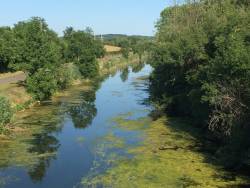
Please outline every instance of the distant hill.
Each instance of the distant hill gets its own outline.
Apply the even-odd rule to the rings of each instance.
[[[106,45],[114,46],[118,47],[133,46],[140,41],[152,41],[154,37],[150,36],[134,35],[115,34],[114,34],[106,34],[102,35],[96,35],[96,39],[97,38],[101,39],[104,43]]]

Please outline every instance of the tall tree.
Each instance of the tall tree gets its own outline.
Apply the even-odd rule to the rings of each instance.
[[[230,151],[228,156],[235,159],[240,164],[247,159],[245,151],[249,151],[250,143],[249,135],[245,134],[250,128],[249,120],[250,114],[250,51],[249,35],[250,25],[250,9],[249,4],[244,1],[230,0],[219,1],[207,0],[200,1],[188,2],[182,5],[167,8],[161,13],[161,18],[157,24],[156,47],[154,51],[152,64],[155,68],[151,78],[151,88],[152,98],[165,106],[167,112],[175,115],[191,117],[199,125],[206,125],[209,130],[220,140],[228,144],[227,150]],[[232,159],[230,164],[234,163]]]
[[[96,58],[101,57],[104,55],[104,50],[103,45],[99,40],[95,40],[94,36],[92,34],[92,30],[88,29],[85,31],[75,31],[71,28],[67,28],[64,33],[64,39],[66,42],[65,56],[68,62],[72,62],[79,66],[80,70],[80,71],[84,77],[92,77],[98,73],[98,62],[97,64]]]
[[[0,30],[0,72],[4,72],[9,70],[10,69],[9,65],[12,61],[15,55],[13,45],[14,40],[13,31],[8,27],[1,27]]]
[[[49,29],[44,19],[35,17],[25,22],[20,22],[16,24],[13,30],[14,34],[15,40],[14,46],[16,54],[15,58],[11,65],[11,66],[17,70],[22,70],[26,72],[31,75],[35,73],[39,68],[45,67],[49,67],[57,65],[61,62],[60,42],[55,32]]]

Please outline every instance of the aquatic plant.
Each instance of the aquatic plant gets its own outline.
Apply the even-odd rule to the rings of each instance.
[[[139,145],[132,147],[124,146],[123,150],[125,150],[133,156],[132,158],[120,158],[116,156],[114,165],[103,172],[83,179],[82,184],[95,187],[117,187],[121,188],[132,187],[145,187],[145,186],[154,188],[163,187],[224,187],[247,183],[248,181],[242,177],[236,176],[223,170],[223,168],[212,164],[211,161],[215,159],[199,151],[201,144],[194,134],[199,134],[199,129],[191,129],[186,122],[164,118],[161,118],[156,121],[152,121],[148,118],[131,119],[131,117],[125,115],[121,115],[112,119],[115,124],[113,126],[127,130],[132,131],[140,130],[145,136],[139,135],[139,136],[144,138]]]

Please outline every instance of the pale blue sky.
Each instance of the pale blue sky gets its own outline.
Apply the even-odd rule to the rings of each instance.
[[[0,26],[11,26],[15,23],[22,20],[26,20],[33,16],[37,16],[45,18],[50,27],[60,34],[62,33],[66,26],[72,26],[77,29],[83,29],[88,26],[94,30],[96,34],[101,34],[116,33],[134,35],[134,34],[147,35],[153,35],[155,30],[154,25],[160,15],[160,13],[165,7],[169,5],[170,0],[1,0],[0,7],[1,7],[0,16]]]

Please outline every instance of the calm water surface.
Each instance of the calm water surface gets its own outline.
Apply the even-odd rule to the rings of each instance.
[[[17,138],[17,143],[7,143],[1,145],[0,158],[0,187],[13,188],[29,188],[33,187],[42,188],[56,188],[81,187],[81,180],[85,177],[89,176],[93,171],[101,173],[111,165],[101,161],[111,152],[127,158],[131,157],[121,147],[115,148],[105,148],[106,138],[109,137],[109,141],[112,141],[111,137],[121,138],[126,141],[126,145],[136,145],[143,136],[137,131],[126,131],[112,125],[111,119],[122,114],[136,112],[130,118],[135,118],[147,116],[150,106],[143,104],[144,99],[148,97],[145,81],[138,79],[149,75],[151,71],[151,67],[147,65],[143,69],[139,70],[126,69],[106,78],[97,89],[93,90],[77,89],[77,91],[73,88],[68,91],[69,95],[59,98],[55,101],[46,103],[41,106],[35,107],[27,111],[24,117],[17,121],[22,126],[34,129],[33,135],[24,136]]]

